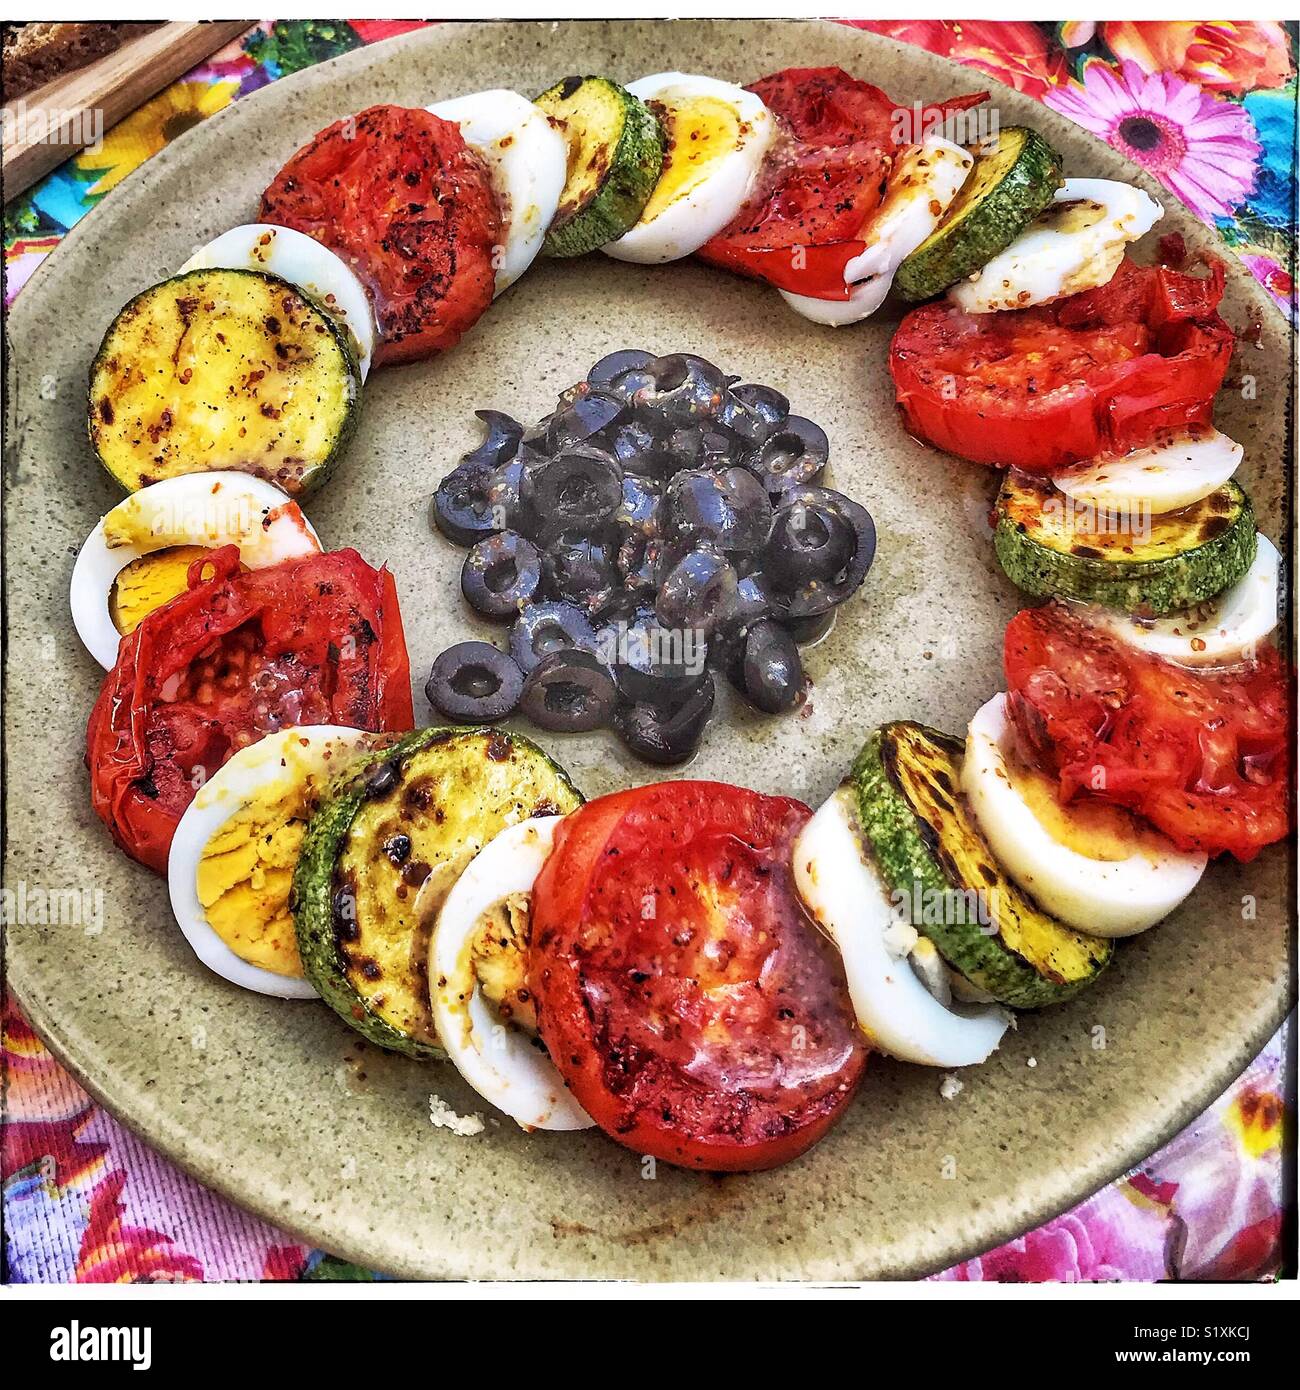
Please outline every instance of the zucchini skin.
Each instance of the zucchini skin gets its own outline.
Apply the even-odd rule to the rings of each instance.
[[[942,894],[960,885],[952,882],[922,834],[916,815],[889,775],[883,755],[884,738],[890,725],[873,732],[855,759],[848,777],[856,797],[860,830],[889,888],[914,900],[916,894]],[[1018,1009],[1032,1009],[1061,1003],[1091,985],[1114,953],[1110,943],[1103,965],[1089,977],[1070,982],[1058,982],[1045,978],[1031,964],[1002,944],[1000,938],[977,925],[914,922],[915,928],[931,940],[951,967],[1001,1002]]]
[[[362,390],[359,358],[350,332],[330,311],[297,286],[269,272],[247,268],[200,268],[159,282],[134,295],[115,316],[104,335],[88,370],[87,438],[101,464],[119,488],[128,494],[151,482],[179,474],[229,468],[248,472],[275,484],[295,499],[307,495],[328,481],[356,431],[360,417]],[[111,374],[110,364],[115,354],[117,330],[137,315],[148,311],[148,300],[167,287],[176,287],[234,275],[265,282],[278,293],[288,292],[309,307],[321,319],[342,356],[347,377],[346,406],[342,421],[335,430],[328,454],[312,462],[296,477],[285,477],[277,470],[252,466],[235,459],[221,459],[197,468],[159,468],[157,478],[151,475],[138,480],[121,475],[109,460],[100,431],[107,427],[102,414],[103,378]]]
[[[571,791],[576,805],[584,800],[562,767],[526,737],[489,728],[434,726],[412,732],[351,767],[308,825],[294,874],[291,898],[300,955],[305,973],[322,998],[353,1030],[375,1045],[420,1060],[442,1060],[446,1055],[442,1047],[408,1035],[375,1012],[351,985],[336,942],[334,922],[335,869],[354,821],[367,798],[367,773],[384,762],[405,765],[410,758],[439,741],[465,737],[508,737],[512,744],[545,762],[559,782]]]
[[[1027,140],[1017,159],[1002,178],[969,213],[947,229],[942,221],[933,235],[899,265],[893,285],[904,300],[916,302],[932,298],[960,280],[982,269],[993,257],[1005,250],[1050,203],[1063,180],[1063,162],[1060,155],[1035,131],[1026,127],[1010,127],[1001,133],[1024,132]]]
[[[662,173],[665,150],[665,135],[653,111],[625,88],[609,79],[587,76],[580,79],[566,78],[533,100],[550,115],[570,82],[602,81],[618,94],[623,116],[622,128],[606,173],[595,195],[562,221],[554,221],[543,243],[543,255],[552,258],[569,258],[587,254],[620,237],[636,224]]]
[[[375,1045],[420,1060],[445,1059],[444,1050],[410,1038],[373,1012],[350,986],[338,955],[333,923],[334,868],[346,836],[366,795],[365,774],[376,765],[402,759],[426,745],[433,735],[447,731],[429,728],[409,734],[392,746],[370,754],[353,766],[308,824],[295,869],[290,900],[304,973],[323,999],[349,1026]]]
[[[1257,547],[1256,519],[1249,497],[1234,481],[1224,485],[1239,503],[1237,514],[1226,530],[1191,549],[1162,558],[1142,561],[1112,560],[1063,551],[1036,540],[1022,524],[1006,514],[1000,505],[994,533],[994,550],[1004,573],[1019,589],[1035,597],[1058,597],[1091,603],[1132,614],[1162,617],[1209,601],[1242,578],[1253,563]]]

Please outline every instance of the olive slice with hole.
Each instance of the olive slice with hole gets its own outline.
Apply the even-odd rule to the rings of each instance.
[[[791,415],[755,450],[748,460],[749,465],[758,474],[769,493],[775,497],[791,487],[816,483],[824,471],[829,457],[829,443],[825,432],[811,420]]]
[[[503,531],[476,543],[467,554],[461,571],[461,588],[466,601],[483,616],[494,619],[514,619],[524,606],[532,602],[540,586],[542,577],[542,561],[540,552],[530,540],[513,531]]]
[[[515,456],[524,433],[524,425],[503,412],[485,409],[475,411],[475,416],[486,425],[486,436],[477,448],[463,456],[462,463],[481,463],[496,467],[507,462]]]
[[[493,645],[482,641],[466,641],[446,649],[435,660],[424,690],[430,705],[446,718],[461,724],[491,723],[506,717],[518,706],[524,683],[523,674],[509,656]]]
[[[541,658],[526,678],[520,703],[521,712],[540,728],[559,733],[586,733],[609,723],[617,706],[617,690],[611,674],[594,653],[574,648],[554,651]]]
[[[586,615],[575,605],[561,600],[529,604],[521,612],[510,630],[509,647],[511,657],[527,676],[543,658],[557,651],[576,649],[595,652],[596,648],[596,634]]]
[[[682,701],[673,704],[639,701],[621,705],[614,721],[617,731],[630,751],[643,760],[663,766],[679,764],[689,759],[698,748],[714,706],[715,688],[712,676],[707,674]]]

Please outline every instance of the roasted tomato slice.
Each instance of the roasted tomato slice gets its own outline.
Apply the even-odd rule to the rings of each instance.
[[[697,254],[705,261],[803,295],[829,299],[848,299],[844,267],[865,248],[860,232],[880,202],[900,136],[899,119],[913,114],[881,90],[835,67],[781,70],[750,86],[779,120],[783,132],[756,193],[729,226],[703,246]],[[987,92],[924,109],[925,117],[980,102]]]
[[[1192,671],[1137,650],[1094,627],[1061,604],[1017,613],[1005,631],[1004,660],[1014,720],[1028,749],[1044,767],[1059,776],[1062,796],[1096,795],[1140,812],[1181,848],[1251,860],[1263,847],[1287,836],[1289,825],[1290,679],[1275,647],[1263,647],[1250,665],[1221,672]]]
[[[353,549],[314,555],[241,574],[237,547],[229,545],[192,565],[188,590],[151,614],[122,642],[116,667],[107,674],[88,724],[87,753],[93,807],[125,852],[162,874],[176,824],[198,788],[233,754],[269,732],[293,725],[328,723],[375,730],[407,730],[413,725],[409,667],[392,575],[369,566]]]
[[[801,803],[716,783],[676,781],[599,798],[567,818],[533,892],[530,979],[546,1047],[577,1099],[610,1137],[638,1152],[681,1166],[712,1170],[754,1170],[787,1162],[815,1143],[843,1112],[862,1074],[867,1052],[852,1014],[837,954],[802,914],[788,864],[792,840],[811,814]]]
[[[951,453],[981,463],[1044,473],[1102,455],[1120,454],[1152,442],[1161,431],[1210,422],[1213,398],[1227,371],[1234,343],[1233,331],[1217,312],[1225,281],[1222,265],[1215,263],[1208,277],[1197,277],[1162,267],[1140,267],[1126,259],[1107,286],[1027,310],[971,315],[942,300],[919,307],[904,317],[892,341],[889,364],[905,426],[913,435]]]
[[[420,359],[453,346],[491,304],[494,285],[493,253],[501,238],[501,218],[485,165],[466,145],[458,126],[422,110],[380,104],[329,127],[296,153],[280,171],[262,196],[260,220],[300,230],[332,248],[350,264],[372,296],[380,337],[374,360],[388,363]]]

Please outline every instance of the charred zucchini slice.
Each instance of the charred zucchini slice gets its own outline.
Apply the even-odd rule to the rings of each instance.
[[[544,254],[553,257],[570,257],[584,254],[624,235],[638,220],[659,179],[665,152],[664,134],[652,110],[618,83],[600,76],[570,76],[535,98],[535,102],[559,127],[566,140],[568,173],[560,203],[544,244]]]
[[[292,284],[264,272],[239,269],[199,269],[169,279],[137,295],[119,313],[105,335],[90,371],[88,422],[90,442],[109,473],[129,492],[179,474],[228,469],[245,471],[275,483],[292,496],[306,493],[325,480],[356,426],[361,388],[359,365],[347,331]]]
[[[346,1022],[374,1044],[418,1058],[442,1057],[430,1010],[427,965],[432,914],[470,858],[504,827],[534,816],[567,813],[583,800],[561,768],[528,740],[499,730],[430,728],[414,732],[349,775],[310,822],[295,871],[292,902],[300,954],[308,980]]]
[[[916,301],[935,296],[959,280],[978,271],[1013,242],[1050,203],[1062,181],[1062,162],[1058,153],[1034,131],[1025,127],[1002,127],[994,149],[978,155],[971,173],[933,233],[899,265],[893,285],[905,299]]]
[[[963,742],[908,720],[888,724],[873,734],[856,759],[851,774],[863,832],[892,891],[906,896],[913,926],[931,940],[949,964],[978,988],[1013,1008],[1034,1008],[1061,1002],[1094,981],[1112,957],[1114,943],[1074,931],[1044,911],[1001,869],[960,789]]]
[[[1229,481],[1198,502],[1174,512],[1131,518],[1080,508],[1045,478],[1012,472],[1007,475],[998,498],[994,545],[1002,570],[1021,589],[1034,596],[1070,598],[1144,616],[1159,617],[1204,603],[1241,579],[1254,561],[1257,542],[1256,520],[1248,496],[1235,481]]]

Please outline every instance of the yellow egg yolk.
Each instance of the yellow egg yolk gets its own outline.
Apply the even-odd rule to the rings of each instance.
[[[135,630],[147,615],[186,590],[189,565],[207,553],[205,547],[183,545],[168,548],[139,557],[118,573],[109,600],[110,616],[119,633],[125,635]]]
[[[679,105],[651,102],[665,130],[667,145],[662,175],[641,214],[640,223],[648,223],[707,176],[710,166],[734,151],[741,142],[742,126],[735,110],[718,98],[691,97]]]
[[[1055,841],[1085,857],[1102,862],[1118,862],[1139,855],[1154,861],[1169,850],[1169,845],[1159,833],[1123,808],[1082,793],[1065,806],[1059,799],[1056,779],[1032,767],[1004,749],[1005,766],[1010,784]]]
[[[301,977],[302,973],[289,897],[293,874],[311,810],[304,805],[303,786],[292,781],[271,786],[237,810],[207,842],[197,868],[196,889],[209,924],[230,949],[244,961],[283,976]]]

